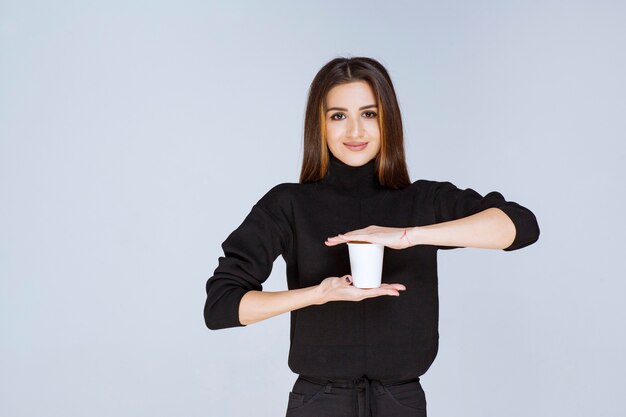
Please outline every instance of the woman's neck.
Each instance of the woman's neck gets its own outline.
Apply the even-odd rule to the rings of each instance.
[[[327,173],[322,182],[330,184],[342,192],[354,196],[366,197],[374,194],[382,188],[378,180],[376,165],[376,157],[361,166],[350,166],[339,159],[329,152],[329,164]]]

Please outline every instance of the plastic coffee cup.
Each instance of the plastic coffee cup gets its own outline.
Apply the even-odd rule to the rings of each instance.
[[[358,288],[377,288],[381,286],[384,249],[384,245],[380,244],[374,244],[369,242],[355,241],[348,242],[352,281],[354,286]]]

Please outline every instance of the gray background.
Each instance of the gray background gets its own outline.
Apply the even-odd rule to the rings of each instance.
[[[0,1],[0,415],[5,416],[284,416],[288,393],[296,377],[287,366],[289,315],[285,314],[242,328],[209,331],[202,320],[205,282],[217,265],[222,242],[266,191],[280,182],[297,182],[302,154],[303,115],[308,85],[321,66],[336,56],[372,56],[389,69],[402,107],[411,179],[446,180],[484,194],[493,190],[531,209],[538,218],[542,234],[536,245],[514,252],[464,248],[440,252],[440,352],[434,364],[422,378],[430,416],[624,416],[626,352],[623,261],[626,106],[626,7],[619,1],[483,1],[381,2],[361,1],[279,2]],[[284,261],[279,257],[264,290],[286,290]]]

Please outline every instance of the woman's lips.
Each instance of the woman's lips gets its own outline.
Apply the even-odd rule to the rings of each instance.
[[[343,144],[351,150],[355,151],[359,151],[365,149],[368,143],[366,142],[347,142]]]

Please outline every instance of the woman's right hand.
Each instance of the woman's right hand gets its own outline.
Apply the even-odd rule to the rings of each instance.
[[[320,294],[320,300],[317,304],[323,304],[330,301],[360,301],[366,298],[370,298],[384,295],[399,296],[399,291],[403,291],[407,288],[401,284],[392,284],[382,283],[380,287],[376,288],[368,288],[366,289],[358,288],[352,285],[352,279],[351,275],[345,275],[341,277],[330,277],[326,278],[317,286]]]

